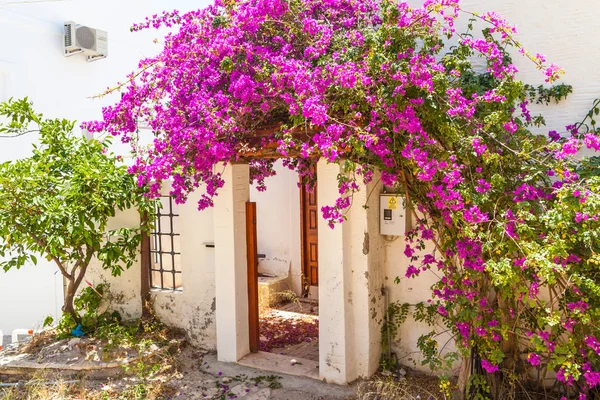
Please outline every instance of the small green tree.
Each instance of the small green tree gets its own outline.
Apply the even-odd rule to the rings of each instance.
[[[106,151],[110,141],[89,140],[84,137],[73,134],[74,122],[63,119],[45,119],[33,110],[32,103],[25,99],[0,104],[0,114],[6,121],[0,125],[0,139],[9,135],[14,137],[30,132],[39,132],[39,143],[33,146],[32,157],[0,164],[0,265],[5,271],[21,267],[29,262],[37,263],[36,255],[41,255],[54,262],[67,282],[63,311],[79,323],[81,319],[74,307],[73,300],[93,257],[101,261],[103,268],[110,271],[113,276],[120,275],[124,267],[129,268],[136,258],[145,224],[132,228],[121,227],[117,229],[108,229],[109,219],[115,215],[116,210],[125,210],[135,207],[142,213],[148,213],[154,206],[154,201],[144,196],[144,189],[137,186],[135,180],[116,156]]]

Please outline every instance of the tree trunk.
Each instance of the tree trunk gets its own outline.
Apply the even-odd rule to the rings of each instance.
[[[69,313],[79,325],[81,322],[81,317],[76,312],[74,308],[74,298],[83,279],[93,254],[93,249],[89,246],[85,246],[86,251],[84,252],[82,248],[77,248],[81,257],[72,269],[70,273],[67,272],[67,269],[58,258],[54,257],[54,259],[60,270],[63,276],[68,282],[64,303],[62,310],[65,313]]]
[[[466,388],[471,374],[472,364],[472,356],[462,357],[462,361],[458,378],[458,398],[462,400],[463,399],[467,398]]]
[[[66,313],[70,314],[77,323],[77,324],[81,323],[81,319],[74,309],[74,299],[77,289],[77,287],[74,276],[72,279],[66,278],[68,281],[67,290],[65,295],[64,304],[62,310],[65,314]]]

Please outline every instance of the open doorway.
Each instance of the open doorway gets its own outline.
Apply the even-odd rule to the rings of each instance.
[[[296,251],[300,253],[297,261],[290,260],[288,270],[284,268],[276,270],[273,266],[284,258],[274,254],[259,254],[274,252],[272,229],[277,229],[272,222],[261,221],[261,216],[268,220],[281,210],[274,211],[273,204],[280,205],[286,201],[277,196],[277,189],[273,196],[257,197],[257,204],[248,207],[249,222],[247,234],[249,246],[248,250],[250,325],[251,352],[261,352],[261,358],[272,356],[282,360],[283,364],[308,366],[318,375],[319,349],[318,255],[318,211],[316,190],[309,192],[303,188],[297,188],[294,202],[292,197],[294,191],[290,190],[289,209],[286,215],[277,216],[279,220],[294,219],[297,233],[294,240],[290,240],[292,246],[297,246]],[[296,275],[301,275],[302,285],[298,284]],[[290,183],[296,186],[297,176]],[[269,234],[269,243],[260,243],[264,241]]]
[[[319,213],[318,208],[317,189],[316,184],[312,191],[309,191],[305,185],[300,185],[300,201],[301,253],[303,280],[303,297],[318,300],[318,217]],[[316,176],[316,168],[313,164],[311,168],[314,175]]]

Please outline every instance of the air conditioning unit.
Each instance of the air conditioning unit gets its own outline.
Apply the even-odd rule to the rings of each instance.
[[[69,21],[64,24],[64,55],[67,57],[81,53],[86,56],[86,60],[90,62],[105,58],[108,56],[107,32],[100,30],[77,24],[75,22]]]

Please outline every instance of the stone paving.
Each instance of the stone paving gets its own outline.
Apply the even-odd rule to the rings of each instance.
[[[319,344],[318,340],[312,340],[314,341],[301,343],[296,345],[292,345],[285,348],[276,348],[272,349],[271,353],[286,355],[319,362]],[[313,300],[299,299],[299,301],[291,302],[284,304],[277,305],[275,309],[283,311],[309,315],[315,316],[319,316],[319,306],[318,301]]]
[[[278,376],[277,381],[281,387],[275,388],[264,387],[264,383],[258,386],[225,378],[226,384],[230,385],[230,390],[240,394],[237,398],[248,400],[339,400],[356,399],[356,385],[341,386],[327,383],[315,379],[298,376],[293,376],[281,373],[273,375],[267,372],[237,364],[220,362],[216,360],[216,355],[212,353],[204,356],[204,372],[211,374],[220,374],[229,377],[241,375],[250,379],[262,376]]]
[[[314,341],[301,343],[296,345],[292,345],[285,348],[274,348],[271,352],[273,353],[291,356],[308,360],[319,361],[319,345],[318,340],[312,340]]]

